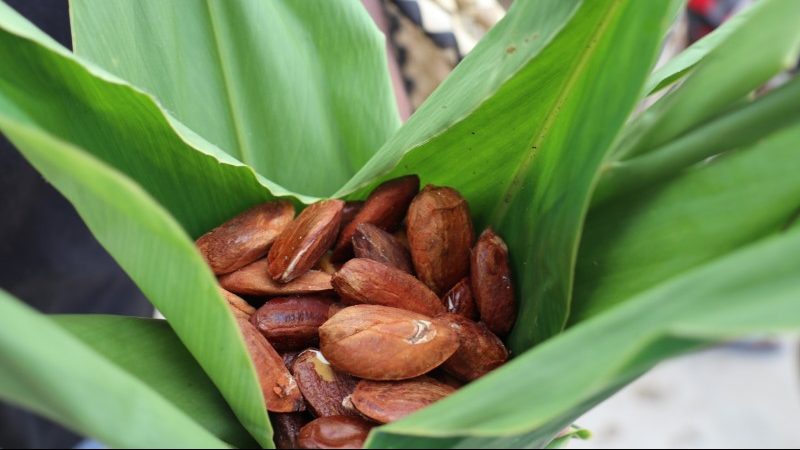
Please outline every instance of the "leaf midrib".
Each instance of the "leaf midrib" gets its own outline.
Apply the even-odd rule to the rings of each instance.
[[[215,54],[225,90],[226,103],[235,133],[236,145],[235,153],[237,158],[241,161],[250,165],[253,161],[251,153],[247,148],[243,130],[241,129],[242,123],[237,113],[237,108],[234,104],[234,97],[233,91],[235,90],[230,81],[230,75],[226,69],[227,65],[225,61],[230,59],[224,55],[223,47],[219,39],[219,35],[209,0],[206,0],[205,4],[209,19],[210,27],[214,43]]]
[[[603,35],[615,16],[621,5],[621,0],[614,0],[613,4],[590,37],[583,53],[575,65],[566,82],[562,86],[559,93],[538,133],[534,135],[526,148],[526,152],[512,179],[507,188],[502,191],[500,198],[507,200],[498,202],[497,206],[490,216],[490,223],[497,224],[506,216],[512,199],[516,197],[522,188],[522,183],[532,164],[536,154],[549,133],[564,104],[569,97],[588,62],[595,53],[600,40],[599,36]]]

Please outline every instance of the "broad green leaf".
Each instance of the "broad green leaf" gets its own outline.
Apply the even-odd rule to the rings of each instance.
[[[378,175],[390,177],[406,173],[418,173],[424,183],[456,186],[468,200],[479,227],[495,226],[509,245],[521,306],[519,322],[512,337],[512,347],[517,353],[563,329],[568,315],[572,271],[583,219],[599,164],[640,97],[641,88],[651,67],[677,2],[661,1],[629,1],[579,2],[550,0],[533,2],[515,2],[505,19],[495,26],[424,105],[341,192],[358,188]]]
[[[796,78],[781,87],[774,90],[750,103],[746,103],[658,148],[633,158],[622,161],[608,161],[602,168],[601,177],[592,199],[593,208],[621,195],[654,185],[674,175],[684,169],[707,158],[728,150],[744,147],[790,124],[800,122],[800,78]]]
[[[222,440],[238,448],[253,448],[257,445],[243,428],[215,387],[165,321],[117,316],[95,315],[57,315],[50,318],[56,323],[104,357],[140,380],[190,417],[201,426]]]
[[[800,150],[800,124],[776,133],[747,149],[718,157],[710,162],[698,165],[668,183],[628,195],[592,210],[587,220],[577,266],[572,322],[576,323],[609,308],[654,285],[732,251],[766,235],[780,232],[800,206]]]
[[[165,107],[191,129],[270,179],[297,192],[318,196],[331,195],[362,166],[400,125],[388,71],[383,37],[359,1],[331,0],[316,2],[288,0],[207,0],[70,0],[75,52],[156,96]]]
[[[0,291],[0,398],[24,407],[113,447],[130,448],[226,448],[227,446],[189,416],[145,383],[108,360],[46,317],[23,305],[4,291]]]
[[[170,321],[172,327],[224,396],[242,423],[261,445],[271,445],[271,431],[262,394],[251,362],[233,317],[219,292],[216,280],[186,233],[170,215],[137,185],[124,175],[82,150],[8,115],[8,107],[0,94],[0,128],[25,156],[74,206],[91,231],[153,303]],[[139,407],[145,409],[149,406],[145,401]]]
[[[5,111],[21,122],[41,127],[48,132],[82,148],[133,179],[169,211],[192,236],[196,237],[253,204],[278,196],[292,195],[289,191],[257,175],[249,168],[207,142],[164,112],[152,98],[102,70],[80,61],[62,47],[48,38],[4,3],[0,3],[0,98]],[[300,197],[308,203],[310,198]]]
[[[713,342],[756,332],[800,330],[800,304],[797,300],[800,287],[800,228],[768,238],[645,291],[619,306],[581,323],[513,360],[502,368],[467,386],[460,392],[402,421],[376,429],[371,443],[385,444],[390,433],[404,435],[403,446],[412,447],[458,442],[452,436],[470,436],[490,444],[498,437],[512,438],[539,429],[550,430],[611,394],[614,390],[668,357],[703,347]]]
[[[652,94],[666,87],[685,76],[692,68],[732,34],[738,32],[740,26],[750,20],[754,10],[752,7],[748,7],[727,20],[720,26],[687,48],[653,72],[650,76],[645,87],[645,92]]]
[[[763,0],[753,6],[748,19],[739,25],[735,33],[729,34],[698,63],[693,67],[681,86],[661,99],[638,117],[626,129],[625,134],[614,154],[616,160],[630,158],[662,146],[683,133],[711,119],[761,86],[776,74],[796,64],[800,51],[800,33],[797,28],[800,21],[800,2],[793,0]]]

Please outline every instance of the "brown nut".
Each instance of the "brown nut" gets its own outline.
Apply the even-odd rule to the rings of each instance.
[[[384,424],[394,422],[427,406],[444,398],[456,390],[429,377],[420,377],[415,379],[397,382],[379,382],[366,380],[359,382],[351,398],[353,404],[359,412],[368,418]]]
[[[305,403],[295,380],[284,365],[283,359],[251,323],[242,317],[237,317],[237,321],[257,373],[268,410],[274,412],[292,412],[305,410]]]
[[[304,413],[274,413],[269,415],[274,433],[274,441],[277,449],[293,449],[298,448],[298,439],[300,431],[309,421],[308,416]]]
[[[419,190],[419,178],[415,175],[409,175],[390,180],[380,185],[371,193],[358,213],[350,222],[345,225],[340,234],[333,252],[333,261],[343,261],[352,256],[352,238],[358,225],[362,223],[370,223],[385,231],[392,231],[399,226],[407,210],[410,203]]]
[[[474,236],[468,205],[458,192],[449,187],[435,187],[429,185],[418,194],[410,205],[407,218],[407,233],[413,265],[419,279],[438,295],[442,295],[460,280],[469,274],[470,252]]]
[[[330,364],[318,350],[309,349],[301,353],[295,361],[292,368],[292,372],[305,399],[309,408],[316,417],[321,417],[341,415],[357,415],[357,413],[345,404],[344,400],[351,395],[357,383],[356,379],[344,373],[335,371]]]
[[[346,225],[353,221],[353,220],[363,207],[365,202],[363,201],[347,201],[343,209],[342,227],[348,226]]]
[[[468,277],[458,282],[455,286],[447,292],[443,298],[443,303],[448,313],[458,314],[471,320],[478,320],[478,313],[472,293],[470,281]]]
[[[220,288],[220,290],[228,303],[231,310],[235,315],[243,317],[248,320],[256,311],[256,309],[243,299],[232,293],[224,289]]]
[[[294,208],[291,203],[283,201],[264,203],[249,209],[203,235],[196,242],[197,247],[212,270],[216,274],[222,274],[234,271],[264,256],[269,246],[288,226],[294,216]]]
[[[375,425],[361,418],[350,416],[331,416],[316,419],[302,428],[298,438],[298,448],[303,449],[357,449],[362,448],[370,431]]]
[[[272,279],[280,283],[286,283],[302,275],[312,268],[332,245],[335,240],[341,223],[342,211],[344,204],[341,200],[332,199],[317,202],[306,208],[301,213],[274,242],[268,253],[268,270]]]
[[[453,331],[460,337],[460,348],[441,366],[444,371],[465,382],[469,382],[481,377],[505,363],[508,358],[508,352],[502,341],[482,324],[474,322],[456,314],[444,314],[435,319],[448,324]]]
[[[481,320],[489,330],[499,337],[504,337],[508,335],[516,319],[516,308],[514,291],[512,286],[510,265],[507,245],[491,229],[487,229],[481,235],[472,252],[471,259],[471,286]]]
[[[409,310],[432,317],[446,311],[438,297],[421,282],[410,274],[369,259],[356,258],[347,262],[333,277],[331,283],[345,304],[374,304]]]
[[[429,372],[447,360],[458,348],[458,337],[447,325],[420,314],[400,309],[373,305],[358,305],[343,309],[320,327],[321,351],[336,369],[360,378],[378,380],[397,380],[413,378]]]
[[[264,296],[274,296],[297,295],[329,292],[333,290],[330,283],[331,275],[320,271],[312,270],[285,284],[277,283],[271,279],[267,269],[268,263],[266,259],[262,259],[246,266],[234,272],[221,276],[218,281],[222,287],[232,292],[245,295]]]
[[[409,253],[392,235],[369,223],[362,223],[357,227],[352,239],[354,252],[356,258],[367,258],[395,268],[407,273],[411,274],[413,270]]]
[[[280,297],[269,300],[252,316],[251,321],[261,333],[277,350],[284,351],[301,350],[318,345],[318,328],[329,319],[329,310],[334,303],[333,299],[326,296],[308,295],[310,296],[286,297]]]

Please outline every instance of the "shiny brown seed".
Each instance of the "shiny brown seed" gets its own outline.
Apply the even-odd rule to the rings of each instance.
[[[333,261],[342,261],[352,257],[352,238],[358,225],[362,223],[370,223],[386,231],[394,231],[400,224],[408,208],[409,204],[419,190],[419,178],[415,175],[409,175],[387,181],[379,186],[371,193],[358,213],[342,230],[335,246],[333,256]]]
[[[300,350],[318,345],[318,328],[329,319],[329,310],[334,303],[333,299],[327,296],[309,295],[310,296],[286,297],[275,298],[266,302],[252,317],[251,321],[257,328],[277,350],[284,351]]]
[[[396,421],[444,398],[456,390],[452,387],[437,381],[429,377],[420,377],[415,379],[397,382],[379,382],[366,380],[359,382],[351,398],[353,404],[361,414],[371,419],[384,424]]]
[[[305,399],[310,409],[316,417],[321,417],[341,415],[357,415],[357,413],[345,404],[344,400],[351,395],[357,383],[356,379],[344,373],[336,371],[318,350],[310,349],[301,353],[295,361],[292,368],[292,372]]]
[[[472,293],[469,277],[467,277],[458,282],[454,287],[447,292],[443,298],[443,302],[447,312],[458,314],[471,320],[478,320],[478,313]]]
[[[508,353],[502,341],[482,324],[474,322],[456,314],[445,314],[437,317],[437,320],[447,323],[450,327],[459,336],[460,348],[441,366],[444,371],[465,382],[469,382],[481,377],[505,363],[508,358]]]
[[[407,218],[407,233],[413,265],[419,279],[438,295],[444,294],[460,280],[469,274],[470,250],[474,237],[472,224],[467,203],[456,190],[446,187],[435,187],[429,185],[418,194],[410,205]]]
[[[471,287],[481,319],[488,329],[498,336],[503,337],[508,335],[516,319],[516,308],[514,291],[512,286],[510,265],[507,245],[491,229],[487,229],[481,235],[472,252],[471,259]]]
[[[316,419],[302,428],[298,438],[298,448],[303,449],[357,449],[362,448],[370,431],[375,425],[361,418],[350,416],[331,416]]]
[[[256,309],[243,299],[232,293],[224,289],[220,288],[221,292],[225,298],[234,315],[241,316],[248,320],[256,311]]]
[[[294,215],[294,208],[291,203],[283,201],[263,203],[247,210],[200,237],[195,244],[212,270],[216,274],[222,274],[234,271],[266,255],[269,246],[286,228],[291,222]]]
[[[412,273],[413,269],[409,253],[392,235],[369,223],[361,223],[357,228],[352,240],[354,252],[356,258],[367,258],[395,268],[407,273]]]
[[[276,282],[271,279],[267,269],[268,263],[266,258],[250,264],[232,273],[221,276],[218,281],[222,287],[232,292],[245,295],[264,296],[276,296],[297,295],[329,292],[333,290],[330,283],[331,275],[320,271],[312,270],[285,284]]]
[[[313,267],[331,246],[335,240],[341,223],[342,211],[344,204],[341,200],[332,199],[318,202],[311,205],[304,210],[300,214],[274,242],[268,253],[268,270],[272,279],[280,283],[286,283],[304,274]]]
[[[353,221],[353,220],[363,207],[365,202],[363,201],[347,201],[343,209],[342,227],[348,226],[346,225]]]
[[[298,448],[298,439],[300,430],[310,421],[306,413],[274,413],[270,415],[270,419],[274,432],[274,441],[277,449],[293,449]]]
[[[237,317],[237,321],[256,371],[268,410],[274,412],[292,412],[305,410],[305,403],[295,380],[284,365],[283,359],[251,323],[242,317]]]
[[[373,305],[358,305],[343,309],[320,327],[320,340],[322,352],[335,368],[359,378],[378,380],[397,380],[413,378],[429,372],[447,360],[458,348],[458,337],[447,325],[420,314],[400,309]]]
[[[358,258],[348,261],[333,277],[331,282],[335,290],[346,304],[373,304],[403,309],[427,315],[431,317],[443,313],[445,309],[438,297],[420,281],[411,275],[402,271],[369,259]]]

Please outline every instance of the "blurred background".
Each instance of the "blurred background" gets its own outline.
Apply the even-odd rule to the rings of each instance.
[[[797,335],[774,338],[755,337],[747,341],[731,343],[661,365],[576,422],[593,433],[592,440],[571,442],[571,448],[800,448],[800,348]],[[0,199],[0,285],[46,313],[107,313],[146,316],[153,315],[152,307],[95,240],[69,204],[33,170],[12,146],[0,135],[0,186],[5,194]],[[387,37],[387,50],[398,108],[403,119],[408,118],[496,22],[503,17],[512,0],[362,0],[365,6]],[[37,417],[0,403],[0,448],[93,447],[97,445]],[[690,0],[685,11],[677,20],[664,47],[661,64],[714,29],[755,0]],[[4,0],[65,46],[71,47],[67,0]],[[765,90],[785,82],[793,74],[787,73],[772,81]]]

